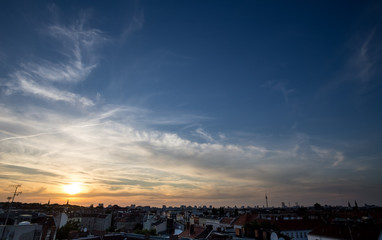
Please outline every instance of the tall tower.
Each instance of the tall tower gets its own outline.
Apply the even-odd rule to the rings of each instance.
[[[268,199],[267,195],[265,195],[266,203],[266,208],[268,208]]]

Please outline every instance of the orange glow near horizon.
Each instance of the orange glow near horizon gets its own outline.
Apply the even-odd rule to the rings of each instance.
[[[80,193],[82,191],[81,184],[80,182],[74,182],[63,186],[64,192],[69,194],[70,195],[74,195]]]

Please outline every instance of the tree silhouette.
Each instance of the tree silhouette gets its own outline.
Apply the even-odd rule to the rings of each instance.
[[[74,230],[79,231],[80,229],[80,225],[78,221],[70,220],[65,224],[65,225],[58,229],[56,237],[56,239],[60,240],[64,239],[68,239],[69,233]]]

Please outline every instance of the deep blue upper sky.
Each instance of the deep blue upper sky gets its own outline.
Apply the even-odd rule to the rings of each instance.
[[[39,106],[54,115],[67,114],[76,119],[90,119],[96,115],[113,108],[133,108],[129,113],[111,117],[110,121],[132,127],[138,131],[174,134],[180,138],[198,144],[213,144],[262,147],[270,155],[262,156],[259,165],[275,159],[281,164],[300,160],[313,168],[320,167],[322,162],[310,159],[333,159],[332,166],[335,170],[319,172],[314,177],[336,181],[336,176],[341,176],[342,182],[361,181],[354,195],[363,196],[363,201],[370,201],[382,180],[375,171],[381,170],[382,120],[382,5],[381,1],[308,2],[304,1],[118,1],[37,1],[3,1],[0,5],[0,76],[1,102],[4,113],[10,119],[20,113],[27,119],[34,114],[27,112]],[[4,139],[18,135],[38,134],[39,129],[15,130],[5,120],[0,126]],[[293,152],[292,156],[272,156],[282,151]],[[370,190],[360,191],[370,183],[377,184]],[[165,157],[179,159],[178,155],[169,152]],[[280,181],[270,180],[269,186]],[[51,78],[52,71],[58,79]],[[306,167],[301,172],[311,171]],[[209,156],[202,161],[209,162]]]

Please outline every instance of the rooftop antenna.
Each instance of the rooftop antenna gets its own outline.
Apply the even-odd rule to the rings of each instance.
[[[20,185],[10,185],[10,187],[14,187],[15,189],[15,190],[12,197],[7,197],[8,201],[8,204],[10,200],[11,200],[7,214],[6,219],[4,224],[4,228],[2,234],[1,239],[4,239],[4,235],[6,231],[7,224],[9,217],[12,205],[14,201],[15,197],[23,193],[21,192],[17,192],[18,188],[22,186]]]
[[[15,197],[23,193],[21,192],[17,192],[18,188],[22,186],[20,185],[10,185],[10,187],[14,187],[15,189],[13,196],[14,197],[10,197],[6,198],[8,199],[8,203],[11,198],[11,203],[10,203],[8,211],[5,222],[5,226],[7,224],[10,213],[11,208],[14,201]]]

